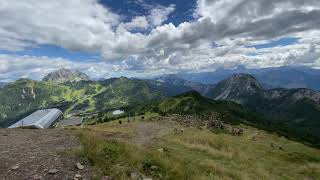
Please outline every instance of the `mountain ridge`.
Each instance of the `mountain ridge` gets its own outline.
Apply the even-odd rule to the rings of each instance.
[[[80,114],[84,112],[94,113],[107,111],[111,109],[120,108],[135,103],[154,100],[168,96],[173,96],[185,92],[184,88],[180,89],[176,89],[166,85],[166,84],[153,81],[147,81],[136,79],[131,79],[123,77],[118,78],[113,78],[102,81],[90,81],[86,80],[76,81],[66,81],[58,83],[51,81],[36,81],[28,79],[20,79],[0,89],[0,98],[2,98],[2,102],[0,105],[0,126],[4,127],[10,125],[33,111],[43,108],[55,107],[64,111],[65,115],[72,114]]]
[[[242,76],[245,83],[241,81],[234,83],[234,79],[232,77],[222,81],[217,84],[217,88],[212,93],[210,98],[217,100],[233,101],[241,104],[250,109],[263,115],[264,119],[268,120],[272,123],[278,124],[285,131],[289,131],[297,136],[303,137],[307,139],[311,139],[315,143],[319,143],[320,137],[320,121],[318,117],[320,117],[320,92],[303,88],[297,89],[288,89],[280,88],[268,90],[260,87],[256,84],[249,88],[242,85],[249,84],[252,82],[259,82],[252,76],[248,79],[247,75],[240,74],[235,76]],[[232,89],[226,93],[224,90],[228,90]]]
[[[265,88],[269,89],[280,88],[305,88],[315,90],[320,90],[320,84],[318,83],[320,80],[320,70],[306,67],[285,66],[272,68],[253,69],[249,69],[240,65],[237,69],[218,69],[213,72],[187,73],[179,73],[178,76],[189,81],[191,81],[206,84],[215,84],[229,77],[234,74],[241,73],[250,74],[257,78]]]
[[[198,92],[202,95],[204,96],[208,96],[210,91],[215,88],[215,85],[213,84],[205,84],[189,81],[179,77],[178,75],[174,74],[168,74],[170,75],[165,75],[155,78],[155,81],[163,82],[168,84],[170,85],[184,87],[189,91],[194,90]]]
[[[209,102],[210,100],[197,101],[205,94],[198,90],[196,94],[194,84],[187,81],[171,76],[164,81],[154,80],[145,80],[122,77],[118,78],[112,78],[100,81],[83,80],[77,81],[67,81],[59,83],[49,81],[35,81],[27,79],[21,79],[0,89],[0,97],[3,101],[0,105],[0,125],[4,127],[13,123],[29,113],[42,108],[57,107],[64,111],[65,115],[80,115],[84,113],[103,114],[115,109],[123,108],[144,103],[160,101],[169,97],[175,97],[182,93],[193,92],[193,97],[199,98],[190,98],[182,103],[184,107],[179,109],[182,111],[194,108],[193,113],[199,113],[197,106],[197,102]],[[270,90],[263,88],[259,81],[251,75],[245,74],[236,74],[222,81],[210,89],[205,98],[220,101],[232,101],[240,104],[254,112],[260,113],[263,119],[268,119],[262,123],[270,123],[274,126],[280,126],[276,130],[287,132],[315,142],[320,139],[320,123],[318,119],[320,116],[320,92],[307,89],[274,89]],[[213,107],[210,102],[207,107]],[[170,103],[164,106],[171,107]],[[172,83],[164,82],[168,81]]]

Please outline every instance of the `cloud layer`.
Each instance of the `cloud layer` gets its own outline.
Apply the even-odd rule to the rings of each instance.
[[[198,0],[194,10],[195,21],[181,23],[177,26],[167,22],[171,13],[177,9],[173,3],[167,7],[160,5],[148,6],[149,10],[145,15],[134,17],[128,22],[123,21],[122,15],[112,12],[109,8],[102,5],[96,0],[65,0],[47,1],[29,0],[25,1],[15,0],[2,0],[0,4],[0,50],[17,51],[44,44],[52,44],[74,51],[95,52],[100,53],[105,62],[98,62],[100,74],[111,71],[115,73],[120,71],[127,72],[165,72],[212,70],[222,67],[235,67],[241,65],[258,68],[287,65],[304,65],[312,67],[320,67],[320,1],[316,0],[303,1],[299,0]],[[23,65],[26,57],[10,56],[9,59],[15,59],[11,65],[3,54],[0,59],[0,80],[21,75],[18,70],[18,64]],[[250,45],[265,43],[284,37],[294,37],[299,38],[298,43],[285,46],[277,46],[261,49],[256,49]],[[51,61],[57,63],[73,63],[79,65],[79,68],[86,66],[98,67],[92,63],[81,63],[58,58],[54,59],[39,57],[28,57],[29,61],[37,63]],[[42,73],[59,67],[51,63],[48,67],[31,68],[32,73],[42,68]]]

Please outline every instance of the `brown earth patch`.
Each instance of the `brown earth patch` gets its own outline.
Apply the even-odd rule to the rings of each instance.
[[[79,147],[78,139],[76,137],[70,130],[38,130],[16,129],[0,129],[0,179],[8,180],[39,179],[83,179],[91,179],[95,174],[94,168],[90,166],[89,163],[83,162],[80,158],[75,155],[74,150]],[[86,167],[82,170],[76,169],[76,163],[80,162]]]

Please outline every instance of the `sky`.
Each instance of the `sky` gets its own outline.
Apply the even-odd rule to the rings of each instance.
[[[107,78],[119,76],[136,77],[147,77],[155,75],[183,72],[193,72],[214,71],[221,68],[234,68],[238,67],[255,68],[261,68],[287,66],[305,66],[313,68],[320,68],[320,0],[165,0],[40,0],[0,0],[0,81],[8,82],[23,78],[29,78],[38,80],[48,73],[61,68],[76,69],[84,72],[93,78]]]

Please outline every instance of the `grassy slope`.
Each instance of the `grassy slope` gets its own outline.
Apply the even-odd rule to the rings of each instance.
[[[132,80],[125,78],[119,78],[107,83],[99,82],[86,81],[72,82],[68,82],[61,84],[29,80],[23,79],[0,89],[0,97],[2,100],[0,106],[0,126],[7,126],[20,119],[39,109],[44,108],[56,107],[64,111],[64,114],[67,115],[75,111],[96,112],[123,107],[134,103],[147,101],[161,97],[163,97],[163,93],[146,82],[139,80]]]
[[[83,146],[79,153],[81,156],[90,160],[102,174],[112,176],[118,179],[128,179],[131,172],[139,172],[154,179],[282,179],[317,179],[320,175],[320,151],[292,141],[277,135],[246,126],[241,126],[246,129],[244,135],[240,136],[234,136],[227,134],[215,134],[209,131],[192,128],[185,128],[184,134],[175,134],[172,128],[180,126],[176,124],[168,125],[169,122],[162,122],[155,125],[161,127],[160,131],[164,129],[172,132],[160,137],[152,140],[152,144],[148,146],[141,146],[137,147],[135,143],[131,143],[130,139],[139,136],[139,127],[144,123],[150,123],[145,121],[140,121],[135,123],[118,125],[118,122],[111,122],[88,127],[88,130],[82,131],[80,139]],[[112,140],[107,137],[115,137],[116,140]],[[158,150],[164,148],[164,153]]]
[[[7,125],[31,112],[40,108],[44,108],[56,103],[60,102],[64,100],[71,100],[73,95],[71,90],[67,87],[64,87],[53,84],[42,82],[37,82],[29,80],[24,79],[20,80],[1,89],[0,94],[1,99],[0,110],[1,114],[0,121],[0,125]]]
[[[205,116],[212,113],[219,114],[221,119],[225,122],[232,124],[237,124],[247,122],[257,122],[262,121],[257,114],[250,111],[237,103],[224,101],[215,101],[202,97],[198,92],[192,91],[180,95],[151,103],[143,104],[128,108],[128,114],[137,114],[145,112],[153,112],[158,113],[162,115],[169,114],[182,114],[180,115],[193,114],[203,115]]]
[[[128,108],[130,114],[137,114],[143,112],[156,112],[163,115],[166,114],[202,114],[206,115],[212,113],[219,113],[222,121],[234,124],[238,124],[240,123],[254,126],[259,128],[278,133],[298,141],[315,146],[320,147],[319,138],[313,135],[318,133],[315,128],[310,128],[312,125],[316,126],[315,121],[311,121],[306,127],[306,121],[303,121],[298,128],[295,124],[291,127],[284,123],[286,121],[279,122],[269,121],[268,117],[272,116],[272,113],[267,117],[265,117],[261,114],[256,113],[236,103],[225,101],[216,101],[204,98],[199,93],[191,91],[177,96],[156,102]],[[303,117],[307,117],[304,114],[306,110],[309,117],[316,117],[312,108],[303,103],[303,106],[290,107],[290,109],[295,109],[295,113]],[[287,113],[285,109],[282,112]],[[294,104],[298,106],[298,103]]]
[[[144,102],[159,98],[164,96],[159,90],[155,89],[151,86],[145,81],[139,80],[133,80],[125,78],[119,78],[109,82],[104,83],[105,91],[98,94],[94,97],[97,103],[97,110],[102,111],[110,109],[114,109],[130,105],[136,103],[140,102]]]
[[[319,119],[320,113],[320,109],[318,104],[308,99],[302,99],[297,101],[293,101],[292,99],[293,94],[297,90],[289,90],[286,96],[278,99],[272,100],[268,99],[258,96],[253,96],[247,97],[250,99],[245,106],[257,112],[261,113],[261,117],[269,121],[264,121],[271,126],[271,129],[287,134],[289,136],[293,136],[301,140],[307,141],[320,147],[320,130],[319,132],[320,123]]]
[[[96,107],[96,102],[93,97],[99,93],[103,92],[105,89],[102,85],[88,81],[82,81],[73,83],[69,82],[70,83],[59,84],[39,81],[35,81],[25,79],[14,82],[16,83],[7,86],[0,91],[0,97],[2,98],[2,102],[0,106],[0,110],[2,117],[0,117],[0,125],[9,125],[13,122],[24,117],[29,114],[38,109],[45,108],[56,107],[64,111],[66,115],[75,110],[79,109],[81,110],[84,106],[86,111],[95,111]]]
[[[65,111],[65,114],[68,114],[75,110],[84,110],[88,112],[92,112],[96,111],[97,102],[96,101],[94,97],[95,96],[105,91],[106,89],[104,86],[96,82],[86,81],[82,81],[78,82],[73,82],[75,83],[67,82],[62,85],[68,86],[76,92],[80,92],[81,96],[77,98],[76,102]]]

